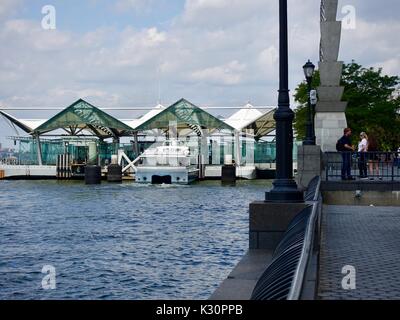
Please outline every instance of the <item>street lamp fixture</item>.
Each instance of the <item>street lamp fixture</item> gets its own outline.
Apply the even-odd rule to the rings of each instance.
[[[303,67],[305,77],[307,82],[308,104],[308,118],[306,124],[306,138],[303,142],[303,145],[315,145],[316,140],[315,135],[315,131],[313,123],[314,121],[314,113],[312,109],[312,100],[316,99],[312,99],[311,95],[312,91],[312,81],[315,70],[315,66],[309,59],[308,61]]]
[[[309,60],[308,61],[303,67],[304,73],[307,80],[307,82],[309,82],[311,83],[314,73],[315,69],[315,65]]]

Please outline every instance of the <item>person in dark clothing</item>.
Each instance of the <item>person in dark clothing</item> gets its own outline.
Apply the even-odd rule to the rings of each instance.
[[[369,157],[369,170],[370,180],[374,180],[374,175],[378,178],[383,179],[380,176],[379,161],[380,159],[378,151],[378,145],[377,141],[373,135],[370,135],[368,141],[368,152],[370,152]]]
[[[342,165],[341,176],[342,180],[354,180],[354,179],[351,174],[351,170],[352,152],[354,151],[354,147],[352,145],[350,137],[351,137],[352,132],[350,128],[346,128],[345,130],[344,128],[344,134],[338,141],[341,146]]]

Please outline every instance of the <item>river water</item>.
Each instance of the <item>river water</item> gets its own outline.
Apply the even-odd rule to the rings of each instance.
[[[130,183],[87,186],[82,182],[34,181],[0,181],[0,299],[203,299],[207,299],[245,253],[248,246],[248,205],[251,201],[264,199],[264,191],[271,187],[271,181],[239,181],[236,186],[222,186],[219,181],[200,182],[189,186],[155,186]],[[55,289],[45,290],[42,286],[42,279],[47,275],[41,271],[44,266],[54,267],[55,275]]]

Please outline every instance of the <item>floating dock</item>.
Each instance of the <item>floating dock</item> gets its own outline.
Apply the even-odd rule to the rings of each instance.
[[[27,165],[0,165],[0,172],[4,173],[0,175],[0,179],[55,179],[56,175],[57,167],[55,166],[49,166]]]

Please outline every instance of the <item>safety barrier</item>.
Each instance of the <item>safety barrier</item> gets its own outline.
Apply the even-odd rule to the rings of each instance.
[[[305,195],[306,201],[312,201],[309,206],[303,210],[291,221],[283,238],[274,252],[272,261],[258,281],[253,291],[251,300],[297,300],[301,298],[304,283],[316,243],[314,238],[318,238],[318,231],[320,208],[321,203],[320,194],[320,187],[321,181],[320,177],[316,177],[310,182]]]

